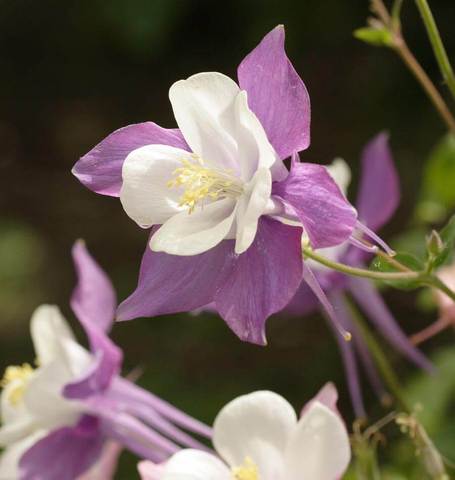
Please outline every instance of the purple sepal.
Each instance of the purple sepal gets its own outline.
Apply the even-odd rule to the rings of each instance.
[[[89,253],[85,245],[85,241],[80,240],[75,243],[72,249],[72,255],[78,281],[71,298],[71,307],[77,317],[83,326],[90,324],[97,327],[100,331],[109,332],[113,323],[117,304],[115,291],[109,278]]]
[[[115,292],[109,279],[105,273],[91,256],[82,241],[77,241],[73,247],[72,253],[74,263],[78,278],[78,282],[71,299],[71,306],[85,331],[88,337],[91,349],[95,357],[93,365],[83,377],[65,386],[64,395],[68,398],[83,398],[106,389],[109,385],[113,376],[119,372],[123,356],[121,351],[110,339],[106,334],[112,326],[116,307],[116,297]]]
[[[229,253],[232,249],[230,243],[225,241],[203,254],[191,256],[180,256],[151,251],[148,243],[141,264],[137,289],[129,297],[120,304],[117,311],[117,320],[122,321],[147,316],[152,316],[193,310],[209,303],[213,300],[220,275]]]
[[[305,281],[302,281],[295,295],[288,304],[283,311],[284,314],[292,316],[304,316],[309,314],[317,310],[320,304],[317,298],[311,289]]]
[[[215,301],[215,307],[231,329],[243,340],[260,344],[265,344],[264,325],[267,317],[285,307],[294,294],[300,282],[302,269],[300,244],[301,228],[286,226],[279,222],[265,218],[261,218],[254,243],[245,253],[237,256],[234,252],[234,241],[230,240],[224,241],[214,248],[200,255],[185,257],[153,252],[148,246],[144,255],[137,290],[118,307],[117,319],[121,321],[144,316],[149,316],[193,310]]]
[[[265,322],[268,317],[284,308],[294,295],[302,279],[301,228],[291,227],[267,218],[261,218],[254,242],[246,252],[240,255],[235,255],[231,250],[229,265],[224,271],[222,282],[215,296],[215,306],[228,325],[242,340],[261,345],[266,344],[265,327]]]
[[[284,47],[285,37],[284,27],[279,25],[265,36],[259,44],[241,63],[238,69],[238,76],[240,88],[247,91],[249,106],[259,119],[267,134],[268,138],[282,160],[288,157],[295,151],[302,151],[310,145],[310,127],[311,111],[309,95],[305,86],[286,55]]]
[[[53,431],[28,449],[19,461],[20,480],[73,480],[90,468],[93,463],[98,459],[102,449],[104,438],[100,432],[98,419],[90,416],[83,416],[76,426],[61,428]]]
[[[362,172],[357,201],[358,216],[360,221],[367,225],[371,230],[377,230],[385,224],[391,217],[399,204],[400,194],[399,178],[393,160],[389,145],[388,134],[384,133],[380,133],[369,142],[364,148],[361,159],[362,165]]]
[[[114,131],[85,155],[74,165],[72,172],[79,180],[83,184],[92,191],[105,195],[119,197],[122,182],[122,168],[124,160],[130,152],[145,145],[156,144],[168,145],[187,150],[189,149],[179,129],[164,129],[151,121],[127,126]]]
[[[346,199],[335,182],[327,171],[325,167],[316,164],[300,163],[297,153],[294,153],[290,172],[286,179],[273,184],[273,195],[280,197],[282,201],[290,205],[303,225],[313,248],[323,248],[341,244],[350,237],[356,224],[357,216],[356,211]]]
[[[98,349],[94,353],[94,361],[86,373],[80,378],[73,382],[66,384],[63,390],[63,395],[69,399],[82,399],[100,393],[108,388],[114,376],[119,373],[123,357],[122,351],[107,337],[104,334],[94,331],[92,337],[99,334],[99,340],[97,341]]]

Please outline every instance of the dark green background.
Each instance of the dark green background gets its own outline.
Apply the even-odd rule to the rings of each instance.
[[[383,128],[389,130],[403,190],[402,205],[390,225],[381,233],[388,239],[409,223],[420,188],[422,168],[429,151],[444,132],[444,126],[412,77],[392,52],[367,46],[353,39],[352,30],[363,25],[368,14],[368,1],[327,0],[235,1],[132,0],[56,1],[2,0],[0,10],[0,367],[34,359],[27,327],[32,310],[41,303],[56,303],[72,319],[67,302],[75,281],[69,251],[74,240],[81,237],[112,278],[121,300],[133,290],[147,236],[124,214],[118,200],[95,195],[81,186],[69,172],[75,161],[115,128],[149,119],[169,128],[175,125],[166,92],[174,81],[201,71],[221,71],[235,78],[236,66],[270,29],[282,22],[287,28],[287,52],[307,85],[312,101],[312,146],[301,157],[308,162],[329,163],[336,155],[345,158],[353,169],[355,190],[359,153],[366,141]],[[299,319],[273,318],[268,321],[269,347],[262,348],[240,343],[216,315],[181,315],[133,321],[116,326],[113,336],[126,353],[125,372],[140,364],[145,370],[139,382],[203,420],[210,421],[222,405],[238,394],[265,388],[284,394],[298,408],[328,380],[334,380],[340,389],[342,409],[348,419],[352,418],[340,358],[330,330],[319,315]],[[413,2],[408,0],[403,8],[404,28],[409,43],[438,85],[441,79]],[[412,333],[436,317],[434,312],[417,312],[415,294],[387,291],[386,296],[402,327]],[[449,51],[455,52],[454,18],[455,10],[453,0],[431,2]],[[429,353],[454,340],[448,335],[430,343],[425,350]],[[390,355],[403,379],[414,370]],[[364,388],[372,412],[381,415],[376,399]],[[126,461],[119,478],[124,478],[129,468]]]

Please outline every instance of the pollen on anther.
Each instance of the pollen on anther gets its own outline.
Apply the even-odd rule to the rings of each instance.
[[[205,166],[203,161],[199,156],[192,155],[193,162],[185,158],[181,160],[183,166],[174,170],[172,174],[174,178],[170,179],[166,184],[168,188],[183,187],[184,191],[179,201],[179,206],[188,208],[189,213],[193,212],[197,204],[203,205],[205,199],[216,200],[227,197],[235,197],[239,195],[243,192],[243,186],[241,181],[235,177],[228,171],[212,168]]]

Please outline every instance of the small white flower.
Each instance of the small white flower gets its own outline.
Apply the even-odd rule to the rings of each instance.
[[[224,407],[215,420],[213,444],[221,459],[212,454],[196,450],[183,450],[175,454],[164,466],[161,471],[151,464],[148,471],[147,464],[141,465],[141,473],[144,479],[151,480],[337,480],[343,473],[350,462],[350,448],[348,435],[344,423],[337,414],[317,400],[313,400],[298,420],[294,410],[286,400],[273,392],[261,391],[239,397]]]
[[[78,419],[82,410],[78,402],[65,399],[62,394],[63,387],[72,380],[79,377],[93,361],[91,355],[77,343],[68,325],[57,307],[44,305],[36,309],[31,320],[31,334],[35,350],[37,369],[28,364],[18,366],[11,366],[6,369],[2,382],[1,411],[0,446],[6,448],[0,457],[0,480],[18,478],[10,473],[17,470],[19,460],[23,453],[38,440],[56,427],[74,424]]]

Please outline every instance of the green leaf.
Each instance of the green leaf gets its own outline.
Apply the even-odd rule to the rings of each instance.
[[[449,258],[453,252],[455,247],[455,215],[450,218],[450,219],[446,225],[439,233],[439,235],[443,243],[443,247],[440,253],[432,259],[432,264],[433,268],[437,268],[446,262]]]
[[[423,262],[416,257],[408,253],[402,252],[397,254],[392,258],[414,272],[419,272],[423,270],[424,266]],[[382,257],[377,256],[372,262],[371,267],[373,270],[386,273],[398,273],[402,271]],[[421,286],[421,282],[418,280],[388,280],[383,282],[398,289],[407,290],[413,290]]]
[[[382,28],[366,27],[361,28],[357,29],[353,32],[354,37],[368,44],[375,46],[385,46],[390,47],[393,42],[393,37],[390,31],[384,27]]]
[[[433,149],[428,158],[424,171],[423,196],[422,203],[425,205],[439,205],[439,207],[446,211],[455,206],[455,134],[447,134],[441,140]],[[429,218],[428,221],[438,221],[438,218],[435,219]]]

